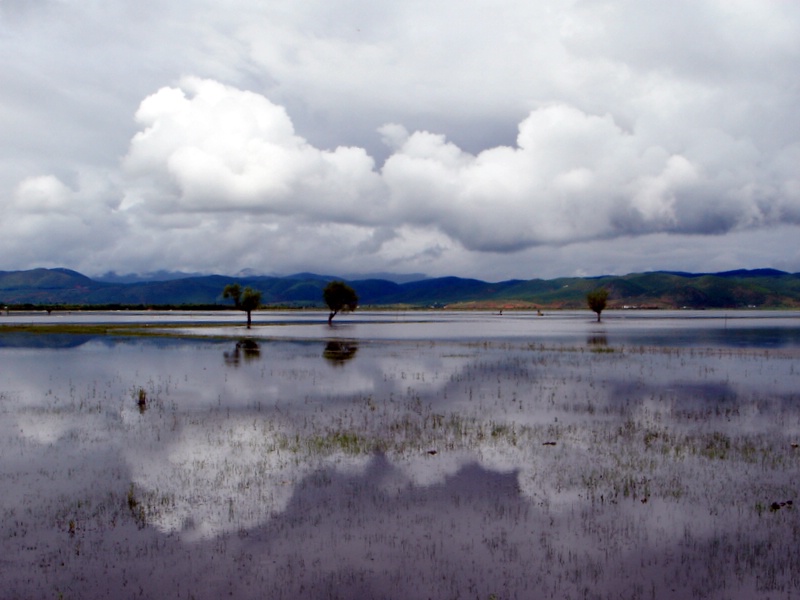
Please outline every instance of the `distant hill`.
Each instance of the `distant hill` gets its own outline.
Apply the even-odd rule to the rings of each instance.
[[[609,307],[688,308],[800,308],[800,275],[769,269],[708,273],[654,272],[584,278],[513,280],[492,283],[473,279],[446,277],[400,282],[379,278],[348,280],[359,295],[361,305],[383,306],[396,305],[414,307],[445,306],[471,308],[584,308],[586,292],[602,285],[609,290]],[[192,275],[181,274],[181,278],[160,279],[165,273],[154,274],[154,280],[141,281],[134,277],[107,277],[95,280],[72,270],[43,268],[23,271],[0,271],[0,304],[10,305],[59,306],[208,306],[229,304],[220,297],[224,286],[233,282],[260,290],[264,305],[305,307],[322,305],[322,290],[333,277],[307,273],[283,277],[257,276]]]
[[[106,273],[100,276],[96,277],[97,281],[108,283],[136,283],[182,279],[193,277],[202,276],[200,273],[189,273],[160,270],[155,272],[140,274],[118,274],[112,271]]]

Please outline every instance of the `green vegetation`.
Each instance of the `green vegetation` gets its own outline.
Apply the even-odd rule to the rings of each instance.
[[[243,291],[238,283],[226,285],[223,291],[222,298],[229,298],[233,300],[236,308],[245,311],[247,315],[247,328],[251,329],[251,312],[259,307],[261,302],[261,292],[246,286]]]
[[[606,307],[608,297],[609,293],[607,289],[601,287],[589,292],[586,297],[587,303],[590,309],[597,314],[597,321],[600,322],[602,312]]]
[[[349,281],[345,283],[359,291],[359,305],[380,306],[435,307],[496,309],[500,307],[528,309],[580,309],[586,306],[586,294],[597,287],[613,290],[614,302],[633,308],[693,309],[714,308],[800,308],[800,275],[771,270],[742,270],[712,274],[656,272],[589,278],[574,277],[553,279],[512,280],[493,283],[455,277],[430,278],[399,284],[391,281],[376,279]],[[229,278],[217,275],[191,277],[178,280],[125,283],[95,281],[78,273],[62,269],[37,269],[32,271],[0,272],[0,299],[12,310],[67,310],[82,307],[110,310],[134,307],[140,309],[155,308],[222,309],[219,290],[230,282]],[[314,274],[300,274],[288,277],[244,277],[239,279],[240,285],[257,289],[262,293],[261,303],[266,307],[324,307],[322,293],[329,279]]]
[[[334,317],[341,311],[355,311],[358,305],[359,299],[355,291],[345,283],[341,281],[332,281],[327,285],[323,291],[323,298],[330,311],[327,323],[331,324]]]

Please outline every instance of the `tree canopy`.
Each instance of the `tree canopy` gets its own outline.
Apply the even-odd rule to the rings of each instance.
[[[330,324],[337,313],[341,311],[355,311],[358,304],[358,297],[355,291],[345,283],[341,281],[330,281],[323,291],[323,298],[330,311],[328,322]]]
[[[605,309],[609,293],[607,289],[601,287],[590,291],[587,295],[587,302],[590,309],[597,314],[597,321],[600,322],[601,318],[601,312]]]
[[[261,292],[246,286],[243,291],[238,283],[234,283],[226,286],[223,291],[223,298],[229,298],[233,300],[234,304],[237,309],[245,311],[247,315],[247,329],[251,328],[251,312],[259,307],[261,303]]]

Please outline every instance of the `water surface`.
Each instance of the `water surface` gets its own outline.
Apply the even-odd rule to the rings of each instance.
[[[609,313],[599,325],[586,313],[528,314],[436,313],[352,314],[330,329],[322,313],[261,315],[249,332],[231,317],[143,314],[149,324],[185,322],[171,337],[0,335],[0,464],[2,532],[0,583],[7,597],[382,598],[474,597],[478,598],[629,597],[766,598],[800,594],[798,491],[800,420],[798,319],[794,313]]]

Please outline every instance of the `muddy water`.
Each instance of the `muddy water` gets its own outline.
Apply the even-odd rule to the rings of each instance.
[[[800,493],[800,336],[796,314],[610,313],[599,326],[583,313],[506,315],[433,313],[349,316],[332,329],[319,322],[319,315],[271,317],[249,331],[235,324],[186,329],[182,338],[0,335],[0,598],[238,597],[243,598],[617,598],[621,597],[768,598],[800,594]]]

